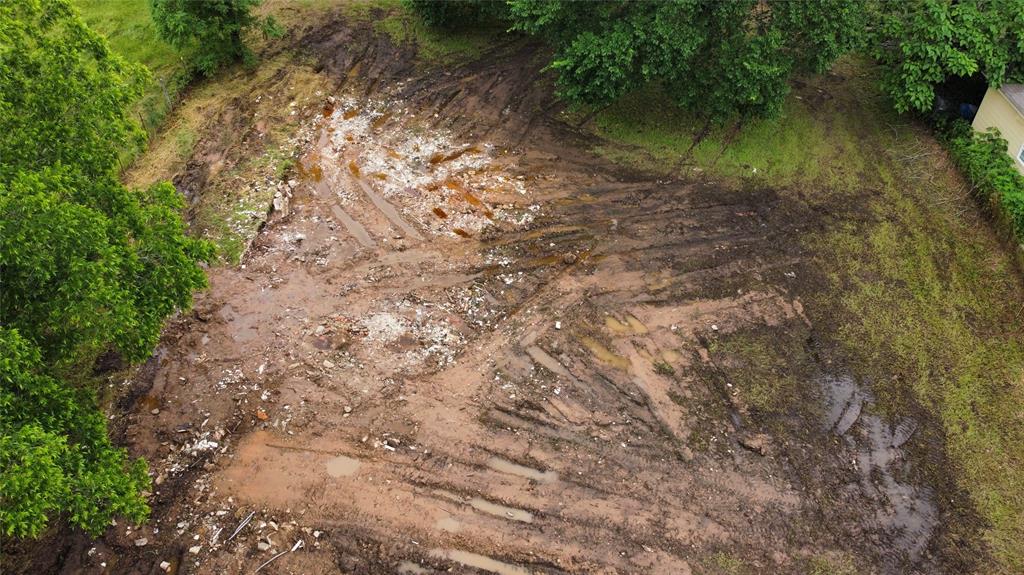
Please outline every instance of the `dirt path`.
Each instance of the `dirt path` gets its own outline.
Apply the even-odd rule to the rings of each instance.
[[[910,485],[900,450],[914,423],[892,426],[860,414],[869,397],[822,365],[808,385],[807,410],[794,412],[792,435],[774,436],[751,424],[747,405],[722,370],[711,343],[730,334],[768,329],[810,342],[813,332],[798,294],[810,273],[798,239],[815,216],[768,190],[726,190],[713,185],[666,182],[613,170],[587,152],[586,141],[553,118],[553,102],[528,47],[443,75],[417,75],[392,47],[337,26],[313,33],[306,42],[340,86],[303,135],[310,141],[299,174],[238,268],[215,268],[193,315],[172,328],[153,372],[153,387],[137,406],[126,435],[134,453],[147,457],[156,476],[154,520],[139,533],[119,526],[94,555],[77,560],[84,571],[100,570],[101,559],[119,573],[154,573],[164,561],[177,573],[255,573],[287,573],[649,573],[727,573],[736,557],[759,572],[804,573],[819,564],[853,565],[859,572],[938,572],[944,569],[930,550],[938,516],[928,491]]]

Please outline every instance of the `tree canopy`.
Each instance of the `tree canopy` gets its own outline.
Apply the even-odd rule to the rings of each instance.
[[[680,105],[714,120],[752,116],[770,116],[779,111],[793,75],[826,71],[836,59],[848,52],[865,49],[881,64],[884,86],[898,111],[929,111],[935,98],[935,87],[951,76],[971,76],[979,72],[992,87],[1007,81],[1024,81],[1024,3],[1019,0],[907,0],[733,0],[725,3],[696,0],[607,0],[592,2],[533,0],[431,2],[424,0],[407,0],[428,24],[452,26],[500,14],[512,29],[545,38],[556,51],[550,67],[558,72],[557,92],[571,104],[603,105],[645,85],[658,85]]]
[[[127,106],[139,96],[147,72],[112,55],[104,40],[85,26],[67,0],[12,0],[0,3],[0,177],[0,358],[0,508],[0,532],[17,535],[36,535],[55,511],[66,511],[74,524],[97,531],[117,513],[137,518],[146,507],[140,493],[145,477],[138,462],[129,465],[125,453],[111,446],[87,375],[99,353],[114,349],[129,360],[140,360],[151,354],[166,316],[190,304],[192,291],[206,283],[199,261],[211,257],[209,244],[186,236],[180,194],[166,181],[141,190],[128,189],[118,181],[118,154],[145,136],[127,114]]]
[[[951,76],[967,77],[980,73],[989,85],[995,87],[1011,81],[1024,81],[1024,3],[1019,0],[974,0],[967,2],[956,2],[952,0],[878,0],[872,15],[873,26],[868,35],[871,54],[881,63],[884,76],[883,84],[898,111],[928,111],[935,100],[935,87]]]
[[[260,0],[150,0],[151,13],[159,35],[180,50],[190,50],[194,66],[206,76],[225,64],[239,60],[248,61],[252,59],[252,53],[246,45],[243,36],[249,30],[256,29],[268,34],[277,34],[279,30],[272,18],[255,16],[252,11],[260,4]]]
[[[559,72],[558,92],[572,103],[606,104],[641,86],[657,83],[683,107],[699,110],[713,118],[768,115],[778,112],[793,74],[808,71],[823,71],[841,54],[850,49],[856,40],[863,13],[857,0],[824,0],[808,4],[784,0],[737,0],[730,2],[699,2],[688,0],[584,3],[567,1],[513,0],[508,3],[513,28],[547,38],[557,51],[551,67]]]

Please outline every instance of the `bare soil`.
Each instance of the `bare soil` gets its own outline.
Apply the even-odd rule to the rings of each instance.
[[[456,70],[418,69],[411,52],[363,30],[330,24],[313,28],[301,42],[336,86],[296,136],[305,151],[240,266],[211,268],[209,290],[197,296],[195,310],[171,324],[156,357],[129,382],[128,414],[118,422],[131,453],[147,458],[155,478],[152,521],[138,529],[119,524],[97,543],[71,536],[38,572],[227,573],[259,573],[805,573],[826,566],[836,573],[956,573],[968,566],[947,557],[940,535],[952,518],[902,450],[924,421],[885,421],[871,414],[871,398],[830,356],[802,296],[821,287],[802,239],[832,217],[774,189],[727,189],[712,182],[665,181],[616,168],[589,152],[590,137],[562,123],[536,45],[506,47]],[[796,382],[772,413],[750,406],[740,374],[745,360],[718,343],[755,335],[794,359],[780,374]],[[201,194],[211,158],[221,161],[243,119],[228,114],[227,126],[212,126],[179,181],[191,196]]]

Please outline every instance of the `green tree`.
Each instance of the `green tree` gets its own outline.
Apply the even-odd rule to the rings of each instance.
[[[103,417],[90,390],[89,371],[99,353],[114,348],[130,361],[146,358],[157,341],[164,318],[191,303],[191,292],[206,282],[199,262],[211,256],[209,244],[185,236],[181,197],[168,182],[130,191],[117,180],[118,152],[145,137],[125,111],[140,93],[147,72],[112,55],[104,40],[87,28],[66,0],[6,0],[0,5],[0,196],[0,381],[0,532],[16,535],[37,535],[52,514],[65,511],[73,523],[92,531],[100,530],[115,513],[140,518],[146,506],[139,492],[146,483],[142,463],[129,463],[123,451],[113,448],[107,440]]]
[[[223,65],[239,60],[249,62],[253,57],[242,36],[249,30],[256,29],[268,35],[276,35],[281,32],[271,17],[258,17],[251,11],[260,4],[260,0],[150,0],[151,13],[159,35],[180,50],[192,51],[195,67],[205,75],[209,75]]]
[[[662,0],[579,2],[568,0],[508,0],[508,19],[512,29],[544,37],[557,51],[550,67],[558,72],[557,88],[561,97],[574,104],[602,105],[649,84],[657,85],[674,97],[679,105],[701,112],[714,121],[738,116],[765,116],[777,113],[788,90],[788,81],[794,74],[824,71],[837,57],[856,46],[863,36],[865,14],[862,0],[767,0],[734,0],[727,2],[692,0]],[[470,14],[465,2],[439,9],[432,3],[413,1],[411,5],[431,23],[454,16],[464,21]],[[480,8],[479,13],[498,11]]]
[[[104,417],[91,393],[71,387],[45,374],[37,348],[13,330],[0,327],[0,534],[17,537],[36,536],[46,527],[49,517],[58,512],[65,512],[71,522],[94,534],[102,532],[115,514],[137,521],[144,519],[149,511],[140,493],[150,485],[143,460],[129,462],[124,450],[113,447],[108,439]]]
[[[971,76],[979,72],[992,87],[1011,81],[1024,81],[1024,3],[1019,0],[975,0],[963,2],[952,0],[879,0],[874,7],[870,39],[871,54],[883,65],[883,86],[893,100],[895,108],[901,112],[910,110],[929,111],[935,99],[935,87],[951,76]]]

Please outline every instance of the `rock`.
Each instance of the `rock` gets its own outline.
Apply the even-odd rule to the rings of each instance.
[[[188,549],[189,553],[194,555],[200,553],[200,552],[202,548],[203,547],[201,545],[193,546]]]
[[[554,326],[556,330],[560,330],[561,328],[561,323],[560,321],[556,321]]]
[[[273,199],[272,204],[273,212],[279,214],[283,217],[288,215],[289,211],[289,199],[278,192],[277,196]]]
[[[140,547],[146,546],[148,543],[148,539],[143,537],[144,538],[139,538],[134,541],[135,546]]]
[[[562,259],[565,264],[574,264],[577,260],[577,256],[571,253],[567,253],[563,255]]]
[[[267,413],[261,408],[257,409],[256,414],[257,419],[261,420],[262,421],[266,421],[269,417]]]
[[[342,334],[337,334],[330,338],[332,347],[336,350],[346,349],[351,343],[350,339],[346,336]]]
[[[165,571],[169,571],[171,566],[170,562],[166,561],[162,561],[159,565],[160,569],[164,570]]]
[[[156,415],[160,413],[160,410],[157,408],[155,408],[150,411],[151,414]]]
[[[335,367],[335,365],[332,361],[328,360],[325,359],[323,362],[323,366],[326,368],[331,369]]]
[[[262,540],[258,542],[257,547],[260,551],[267,551],[271,548],[271,544],[265,541],[262,541]]]
[[[344,408],[344,412],[347,413],[351,413],[352,409],[350,406],[345,406]]]
[[[749,450],[763,456],[768,454],[771,444],[771,438],[766,434],[753,434],[751,435],[745,435],[740,437],[739,440],[740,445]]]
[[[315,330],[314,332],[316,336],[320,336],[323,335],[326,330],[325,326],[323,325],[318,325]]]

